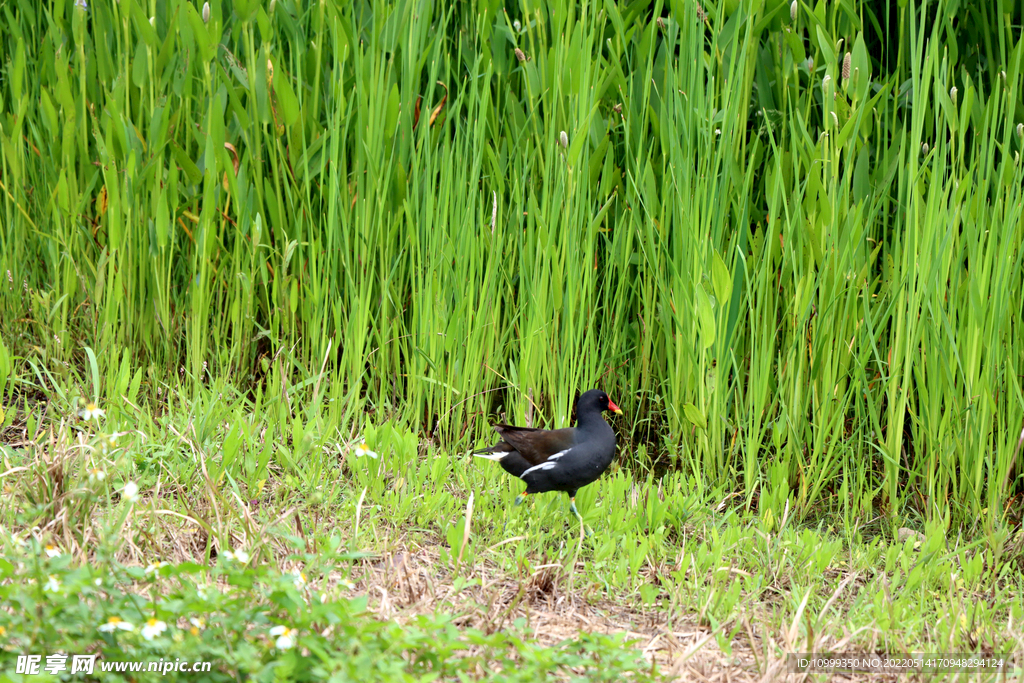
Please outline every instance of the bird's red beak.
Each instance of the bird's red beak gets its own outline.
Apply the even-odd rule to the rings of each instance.
[[[608,402],[608,409],[617,414],[621,415],[622,411],[616,404],[609,399]]]

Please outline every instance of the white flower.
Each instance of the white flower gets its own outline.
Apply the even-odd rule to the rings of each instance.
[[[190,618],[189,622],[192,626],[190,632],[194,635],[198,635],[198,632],[205,629],[206,623],[203,618]]]
[[[83,409],[79,411],[78,415],[85,421],[89,421],[95,418],[97,420],[105,415],[105,411],[97,407],[96,403],[87,403]]]
[[[61,585],[60,581],[57,577],[53,575],[49,575],[49,580],[44,586],[43,590],[47,592],[59,592]]]
[[[291,573],[293,577],[293,582],[296,588],[301,590],[307,582],[304,573],[296,569]]]
[[[103,584],[103,579],[98,577],[94,581],[94,585],[100,588]]]
[[[367,445],[363,442],[356,446],[355,451],[355,455],[357,458],[365,456],[368,456],[376,460],[379,457],[377,453],[369,449]]]
[[[513,26],[514,30],[518,33],[521,32],[522,26],[521,27],[521,22],[517,19],[513,21]]]
[[[142,628],[141,631],[142,636],[147,640],[151,640],[165,631],[167,627],[166,623],[151,617]]]
[[[75,0],[74,6],[77,8],[84,10],[87,10],[88,6],[86,0]]]
[[[50,558],[55,558],[61,555],[61,550],[52,545],[49,544],[45,546],[45,551],[46,555]]]
[[[159,569],[167,564],[161,561],[156,562],[151,564],[146,567],[145,572],[147,574],[155,573],[159,571]]]
[[[204,2],[202,9],[202,18],[204,23],[208,23],[210,19],[210,7],[209,2]]]
[[[567,148],[569,142],[567,133],[564,130],[560,132],[559,139],[559,143],[563,148]]]
[[[123,497],[130,503],[136,503],[139,499],[139,487],[133,482],[127,482],[122,490]]]
[[[349,590],[354,590],[356,586],[353,582],[342,578],[339,582],[341,586]]]
[[[97,448],[102,454],[106,454],[117,447],[117,440],[123,433],[111,433],[113,434],[102,436],[100,438]]]
[[[106,474],[104,470],[97,468],[89,470],[88,478],[90,482],[101,482],[105,480]]]
[[[276,637],[275,647],[280,650],[287,650],[294,646],[294,638],[295,630],[279,624],[270,630],[270,635]]]
[[[245,551],[240,549],[235,551],[229,551],[225,552],[225,556],[227,559],[236,561],[242,564],[247,564],[251,556]]]
[[[113,632],[116,630],[132,631],[135,627],[129,622],[123,620],[115,615],[109,618],[107,622],[99,626],[98,630],[102,632]]]
[[[328,597],[326,593],[321,593],[320,596],[320,601],[322,604],[326,604]]]

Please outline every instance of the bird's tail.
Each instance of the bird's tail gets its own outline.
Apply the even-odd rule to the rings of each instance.
[[[474,455],[473,456],[494,461],[500,461],[508,453],[504,452],[493,453],[489,452],[475,452],[471,454]]]

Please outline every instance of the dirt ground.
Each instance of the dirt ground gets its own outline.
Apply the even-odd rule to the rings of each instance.
[[[757,623],[745,622],[732,641],[730,654],[721,650],[711,627],[700,624],[696,614],[672,614],[664,609],[645,609],[610,601],[591,586],[580,586],[561,564],[537,566],[528,578],[518,579],[502,575],[485,560],[459,572],[470,585],[457,590],[439,559],[439,547],[401,547],[386,555],[365,559],[349,578],[357,585],[351,594],[367,594],[370,608],[379,618],[403,622],[416,616],[440,611],[457,616],[454,624],[493,633],[520,618],[525,619],[527,633],[546,646],[576,637],[581,632],[627,635],[667,680],[711,682],[749,682],[827,680],[854,681],[936,680],[935,676],[882,674],[805,674],[788,672],[785,654],[796,633],[764,633]]]

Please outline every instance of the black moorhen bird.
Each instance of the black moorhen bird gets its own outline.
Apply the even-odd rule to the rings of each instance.
[[[604,391],[593,389],[581,394],[577,403],[577,427],[549,430],[498,424],[493,426],[502,439],[497,444],[473,455],[498,462],[505,471],[524,480],[528,489],[514,501],[517,506],[530,494],[552,491],[565,491],[570,497],[570,510],[582,524],[582,517],[576,508],[574,499],[578,489],[596,480],[610,465],[615,452],[616,438],[612,429],[602,416],[602,411],[609,410],[622,415],[621,409],[611,401]]]

